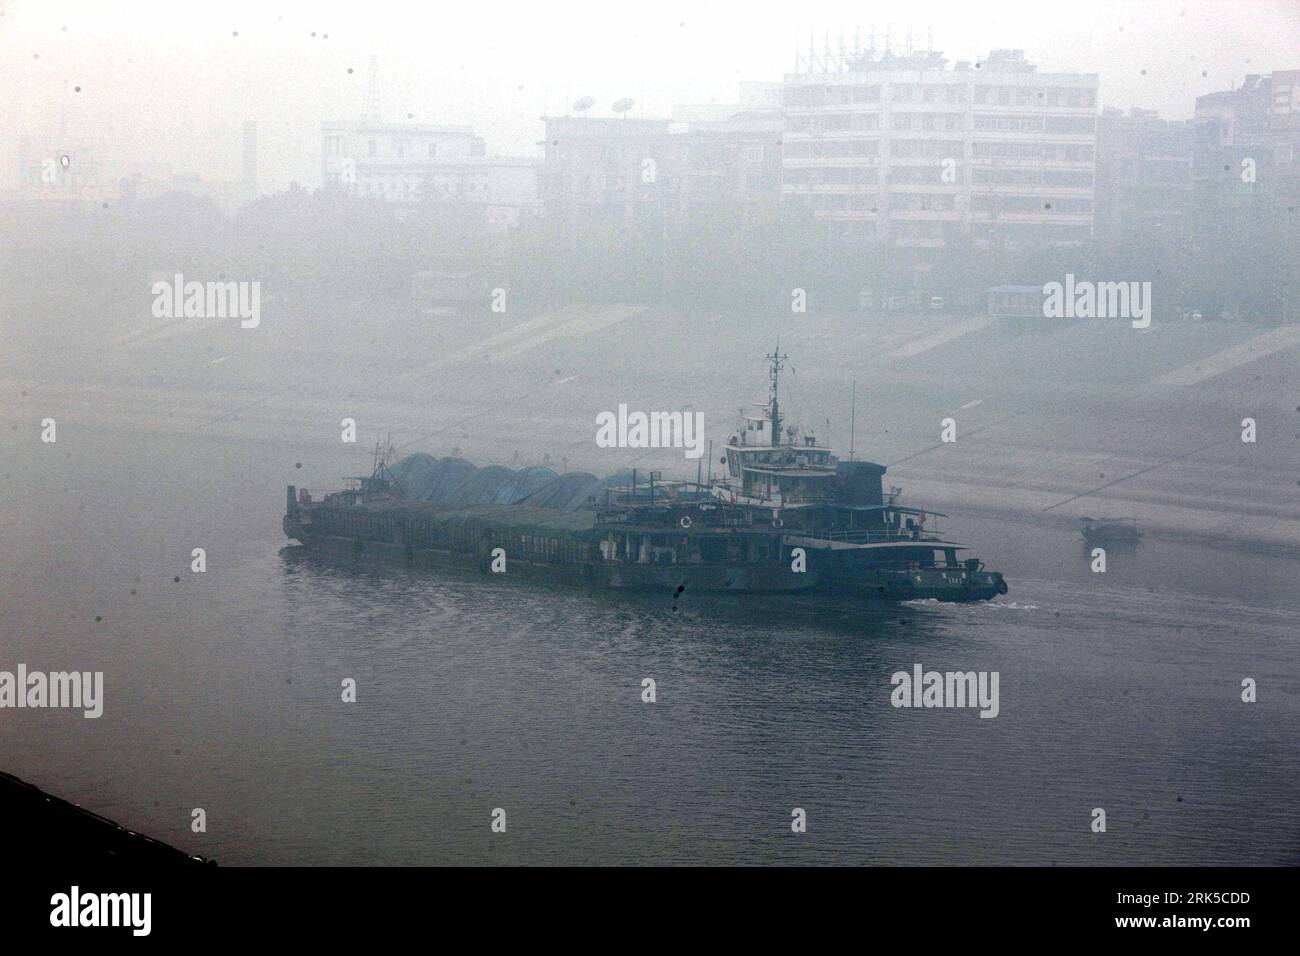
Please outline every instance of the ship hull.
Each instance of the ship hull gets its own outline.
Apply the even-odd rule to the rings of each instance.
[[[668,563],[662,564],[607,561],[547,562],[508,556],[502,577],[547,584],[585,586],[605,590],[657,593],[684,591],[711,594],[766,594],[833,593],[869,603],[917,600],[960,602],[989,600],[1008,590],[1000,575],[963,569],[930,569],[906,573],[859,567],[820,566],[815,556],[804,573],[792,573],[787,563],[743,564],[732,562]],[[287,515],[284,520],[285,533],[311,551],[333,559],[430,569],[446,569],[492,574],[492,559],[487,553],[430,547],[419,548],[381,541],[309,532]]]

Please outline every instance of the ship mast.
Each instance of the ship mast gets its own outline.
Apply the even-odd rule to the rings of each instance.
[[[390,432],[387,437],[386,444],[376,441],[371,481],[388,481],[397,489],[399,493],[404,494],[401,485],[391,467],[391,463],[396,455],[396,450],[393,444]]]
[[[395,449],[392,442],[391,433],[388,433],[386,445],[377,440],[375,447],[372,473],[372,477],[382,478],[382,472],[388,470],[391,461],[395,454]]]
[[[779,371],[784,368],[784,363],[788,356],[780,353],[778,337],[775,351],[766,357],[770,366],[771,388],[770,398],[772,437],[771,447],[780,447],[780,420],[778,394]]]

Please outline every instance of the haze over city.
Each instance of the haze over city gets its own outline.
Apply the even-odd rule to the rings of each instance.
[[[241,126],[247,119],[259,123],[259,191],[276,192],[296,181],[310,188],[320,184],[320,122],[353,118],[362,112],[371,55],[377,59],[385,120],[474,126],[492,154],[537,155],[543,115],[563,115],[579,97],[594,96],[593,116],[612,115],[610,105],[624,96],[636,100],[631,117],[669,117],[678,105],[736,102],[741,81],[779,83],[813,31],[819,53],[828,34],[831,48],[871,34],[882,47],[888,27],[892,49],[924,48],[928,35],[949,60],[977,61],[992,49],[1018,48],[1043,71],[1098,73],[1101,106],[1153,108],[1170,120],[1189,117],[1195,97],[1291,62],[1300,30],[1300,6],[1284,0],[1253,2],[1247,18],[1233,2],[1008,2],[991,6],[964,2],[877,4],[812,2],[608,4],[584,1],[556,6],[507,3],[430,5],[393,2],[262,3],[244,0],[213,6],[157,0],[125,4],[7,0],[0,7],[0,188],[16,185],[20,137],[65,133],[104,145],[107,174],[117,177],[142,169],[228,180],[238,172]]]
[[[1068,867],[1282,867],[1300,860],[1300,396],[1300,5],[1286,1],[724,4],[0,3],[0,827],[16,859],[218,861],[220,870],[375,865],[374,888],[409,866],[888,866],[858,903],[908,867],[1044,867],[1032,890],[1009,891],[1006,872],[969,877],[999,927],[1039,910],[1070,934],[1117,895],[1060,881]],[[281,893],[246,892],[233,908],[177,879],[157,902],[159,937],[186,906],[237,914]],[[1125,874],[1116,917],[1159,878]],[[348,915],[380,926],[398,918],[370,912],[348,887]],[[927,883],[911,895],[928,911],[955,900]]]

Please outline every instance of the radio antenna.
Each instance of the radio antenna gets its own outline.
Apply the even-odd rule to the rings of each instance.
[[[850,453],[849,457],[850,461],[854,460],[855,442],[856,395],[856,378],[854,378],[852,384],[851,415],[851,432]]]

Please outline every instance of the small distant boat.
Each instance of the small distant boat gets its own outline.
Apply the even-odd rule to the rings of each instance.
[[[1089,542],[1135,542],[1141,539],[1142,535],[1135,518],[1130,517],[1097,519],[1085,516],[1080,518],[1082,534],[1084,539]]]

